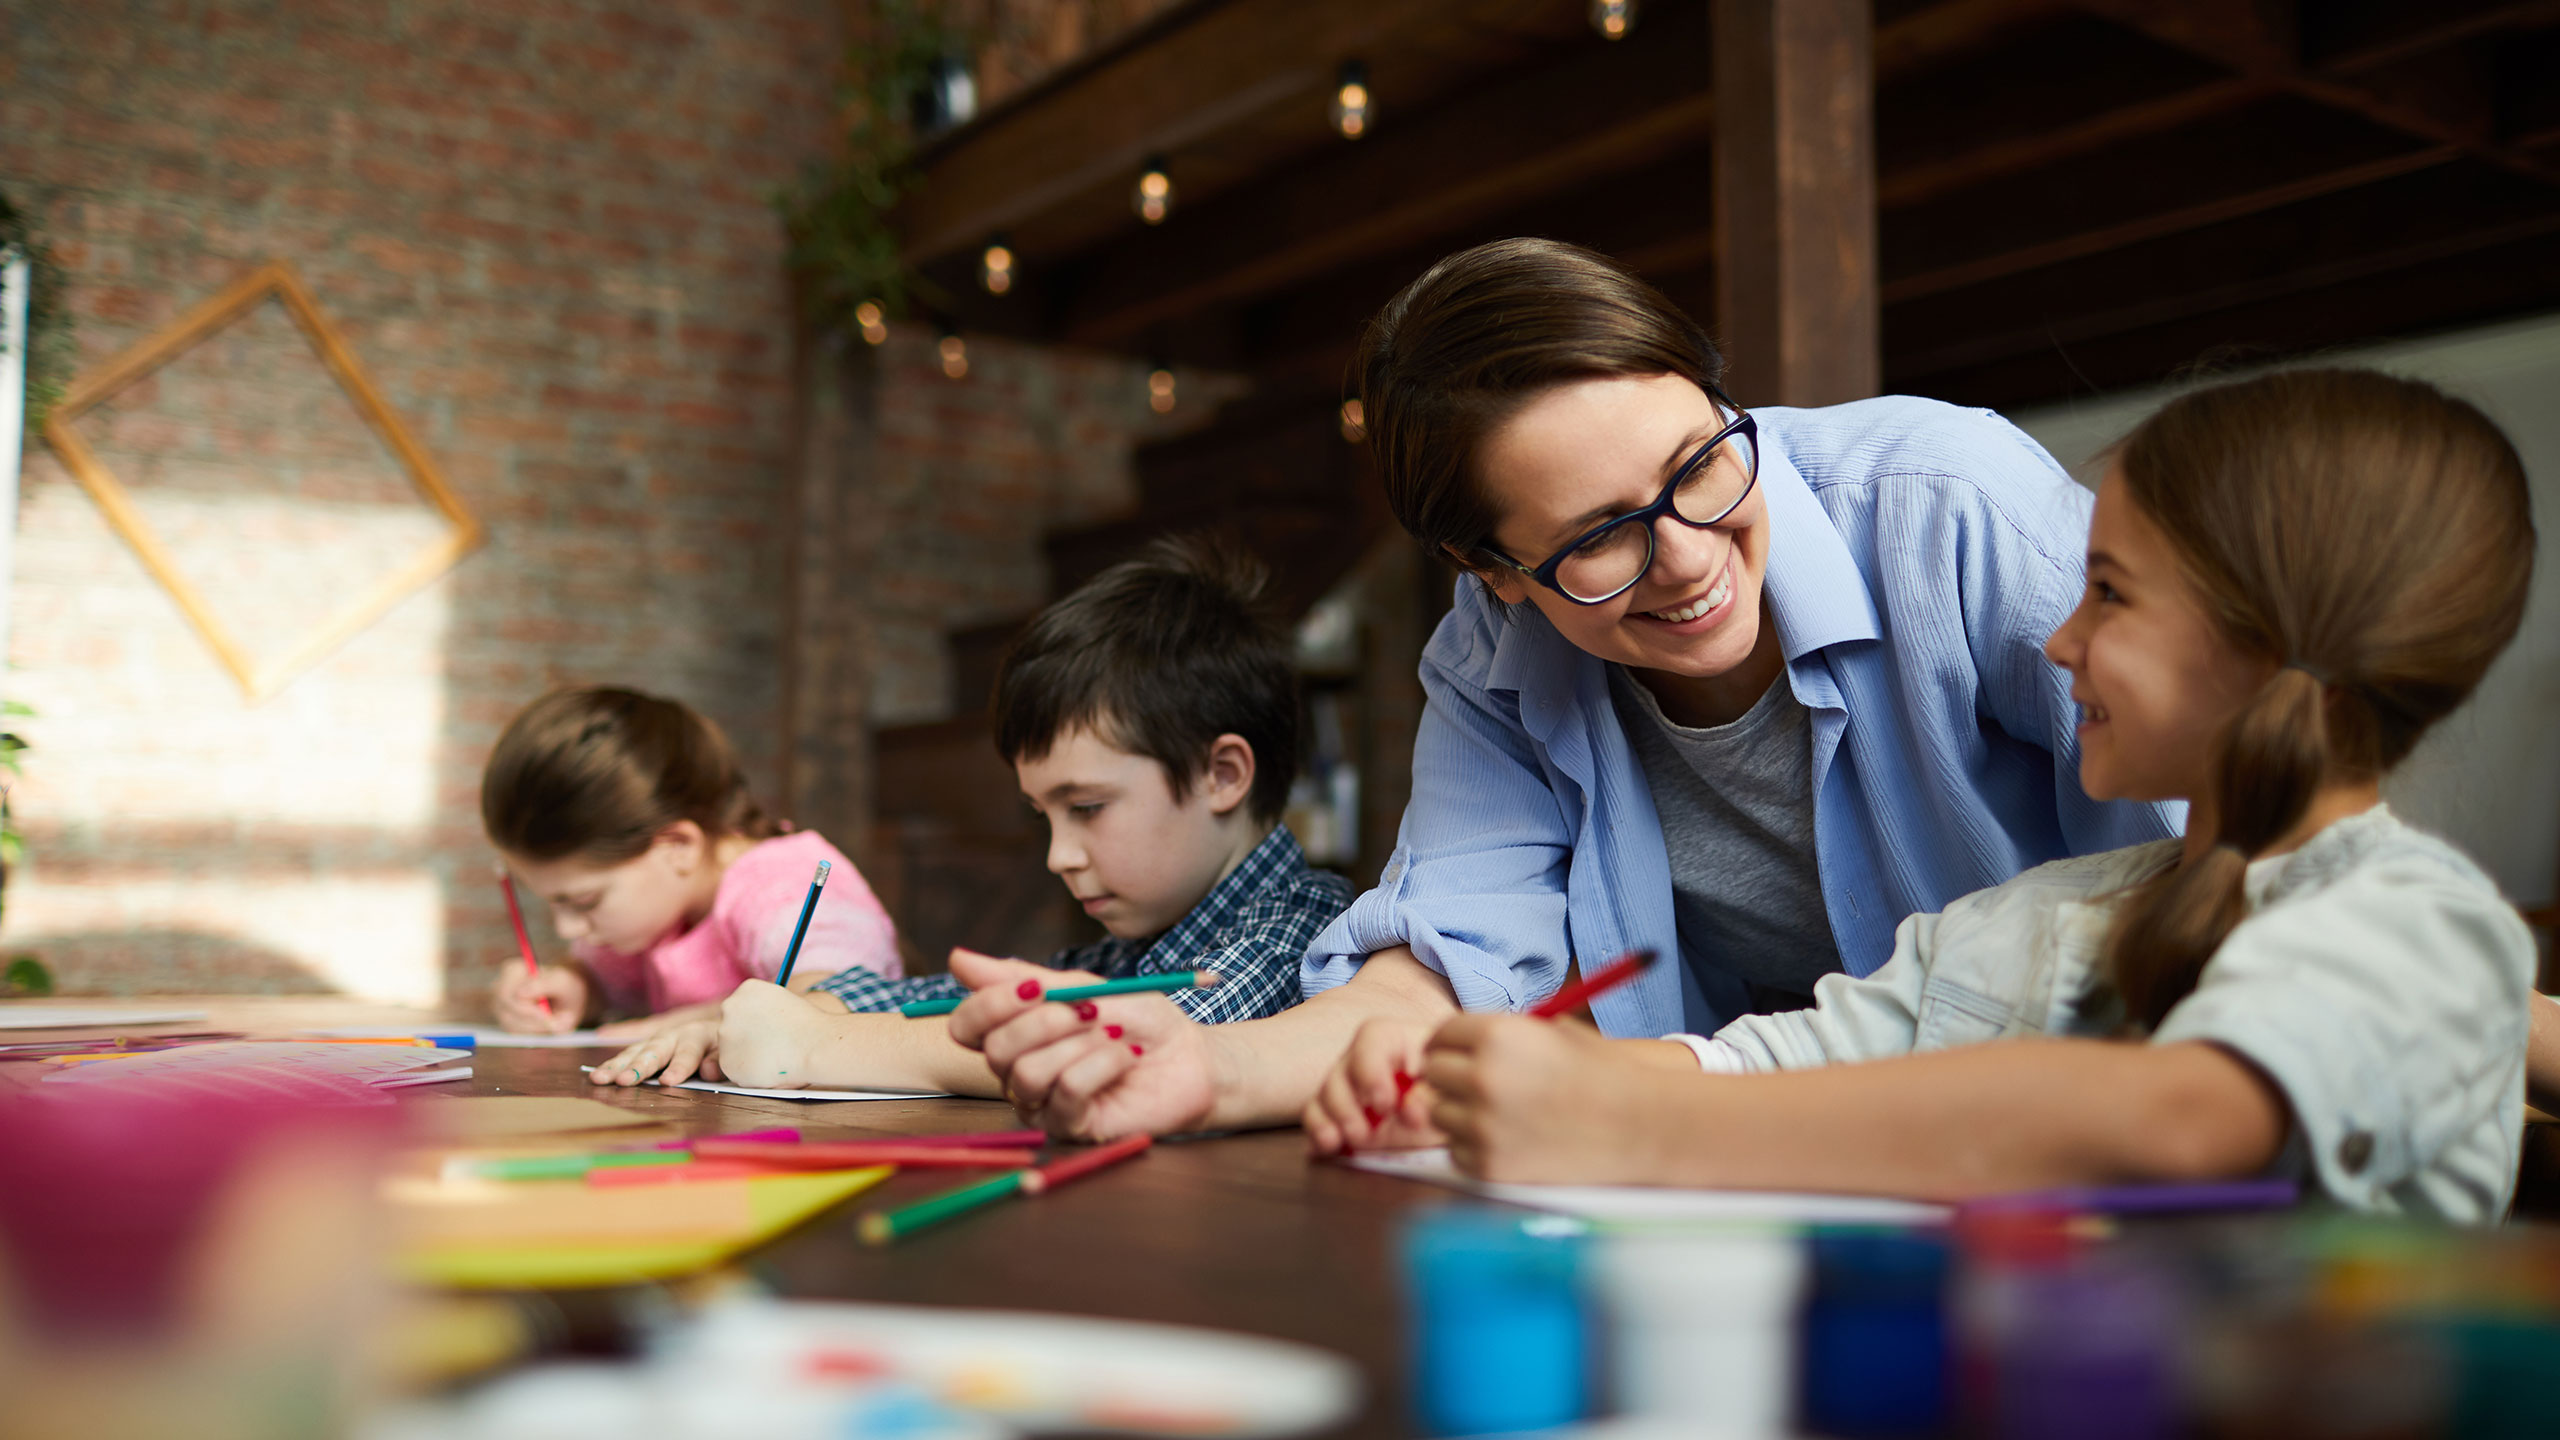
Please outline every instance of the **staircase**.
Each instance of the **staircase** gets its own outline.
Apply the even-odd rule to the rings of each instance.
[[[1099,934],[1044,867],[1047,828],[1020,798],[1011,768],[996,755],[986,706],[1001,658],[1029,615],[948,634],[953,719],[881,729],[874,737],[875,827],[866,872],[910,942],[910,965],[939,970],[950,946],[1036,958]],[[1393,529],[1363,447],[1345,442],[1332,394],[1295,392],[1233,401],[1200,431],[1141,447],[1133,457],[1140,496],[1133,512],[1109,522],[1052,533],[1045,542],[1054,600],[1163,534],[1209,531],[1226,534],[1270,568],[1274,606],[1293,625]]]

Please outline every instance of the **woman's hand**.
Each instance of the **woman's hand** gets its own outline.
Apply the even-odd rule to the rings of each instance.
[[[831,1039],[830,1015],[798,994],[763,980],[746,980],[719,1006],[718,1028],[720,1064],[734,1083],[757,1088],[801,1088],[811,1085],[815,1058]]]
[[[493,993],[493,1014],[502,1028],[510,1032],[532,1034],[561,1034],[577,1029],[593,994],[588,976],[581,969],[546,965],[529,975],[517,965],[502,965]],[[549,1001],[547,1015],[538,1002]]]
[[[663,1026],[590,1071],[590,1083],[635,1086],[655,1076],[663,1085],[678,1085],[698,1074],[706,1080],[720,1080],[722,1072],[716,1057],[719,1025],[707,1019],[694,1019]]]
[[[1644,1183],[1651,1174],[1651,1159],[1662,1147],[1699,1139],[1664,1133],[1669,1126],[1646,1103],[1662,1080],[1662,1061],[1641,1052],[1647,1042],[1613,1042],[1582,1026],[1511,1015],[1476,1014],[1451,1019],[1431,1036],[1423,1077],[1438,1096],[1429,1111],[1430,1122],[1447,1135],[1453,1163],[1470,1176],[1506,1182]]]
[[[954,950],[950,972],[976,992],[950,1017],[951,1039],[983,1054],[1020,1117],[1062,1138],[1099,1141],[1137,1133],[1171,1133],[1202,1126],[1214,1097],[1212,1057],[1203,1028],[1162,994],[1136,994],[1066,1005],[1040,999],[1044,992],[1101,978]]]
[[[1374,1019],[1364,1022],[1305,1108],[1303,1122],[1312,1154],[1335,1155],[1355,1150],[1417,1148],[1443,1144],[1444,1138],[1428,1118],[1437,1094],[1421,1080],[1433,1025],[1400,1019]]]

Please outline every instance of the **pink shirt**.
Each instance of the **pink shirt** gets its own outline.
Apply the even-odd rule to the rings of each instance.
[[[803,831],[759,842],[733,860],[721,878],[711,909],[698,924],[666,937],[635,956],[587,943],[572,948],[604,988],[608,1013],[654,1013],[690,1004],[723,999],[745,978],[776,978],[818,861],[827,860],[833,867],[804,939],[793,975],[819,977],[857,966],[894,979],[902,972],[893,921],[849,860],[817,832]]]

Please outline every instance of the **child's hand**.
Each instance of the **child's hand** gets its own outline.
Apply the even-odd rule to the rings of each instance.
[[[589,1076],[591,1083],[634,1086],[655,1076],[663,1085],[678,1085],[698,1074],[704,1079],[721,1079],[721,1069],[716,1058],[719,1025],[713,1020],[693,1019],[662,1026],[591,1071]]]
[[[571,967],[544,966],[529,976],[519,965],[502,965],[493,993],[493,1012],[501,1027],[513,1033],[558,1034],[576,1030],[590,1000],[589,980],[582,971]],[[537,1001],[548,999],[551,1013],[545,1014]]]
[[[1307,1105],[1302,1118],[1312,1153],[1322,1156],[1356,1150],[1417,1148],[1443,1144],[1444,1138],[1428,1119],[1437,1094],[1422,1080],[1426,1048],[1433,1034],[1432,1025],[1394,1019],[1373,1019],[1364,1023]]]
[[[1133,994],[1063,1006],[1038,998],[1046,991],[1100,978],[954,950],[950,972],[976,992],[950,1018],[953,1041],[984,1054],[1020,1117],[1064,1139],[1104,1140],[1141,1132],[1161,1134],[1200,1128],[1215,1096],[1203,1029],[1162,994]]]
[[[1453,1162],[1466,1174],[1493,1181],[1607,1183],[1641,1179],[1647,1157],[1661,1144],[1696,1138],[1665,1135],[1648,1121],[1644,1100],[1660,1089],[1660,1069],[1623,1042],[1610,1041],[1579,1025],[1500,1014],[1470,1014],[1448,1020],[1430,1038],[1423,1078],[1437,1094],[1428,1120],[1447,1136]]]
[[[764,980],[746,980],[721,1004],[718,1030],[721,1065],[735,1083],[758,1088],[799,1088],[811,1084],[812,1057],[829,1040],[828,1014],[797,994]]]

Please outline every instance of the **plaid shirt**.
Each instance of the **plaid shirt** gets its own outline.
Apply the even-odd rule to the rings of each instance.
[[[1109,978],[1211,969],[1222,977],[1217,986],[1171,993],[1170,998],[1197,1022],[1216,1023],[1262,1018],[1290,1008],[1300,1001],[1300,959],[1311,939],[1348,906],[1353,893],[1343,878],[1310,868],[1292,833],[1278,826],[1176,924],[1153,939],[1126,940],[1115,937],[1058,952],[1045,962],[1050,968],[1085,971]],[[965,997],[970,991],[947,974],[888,980],[865,969],[849,968],[811,987],[838,997],[853,1012],[887,1011],[915,1001]]]

